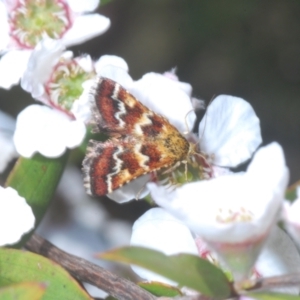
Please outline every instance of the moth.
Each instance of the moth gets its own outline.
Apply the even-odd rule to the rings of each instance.
[[[128,183],[140,176],[163,169],[175,168],[183,162],[186,163],[189,157],[195,153],[195,144],[190,143],[166,118],[150,110],[119,84],[109,79],[99,77],[92,88],[92,109],[93,113],[92,122],[93,127],[92,131],[104,133],[109,136],[108,140],[104,142],[90,140],[87,149],[87,153],[83,162],[84,184],[87,191],[90,195],[99,196],[108,194]]]

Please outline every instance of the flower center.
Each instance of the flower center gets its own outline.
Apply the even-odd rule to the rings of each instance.
[[[173,186],[173,187],[180,186],[188,182],[191,182],[210,179],[212,176],[212,170],[211,166],[208,161],[208,160],[204,154],[199,153],[196,155],[191,155],[188,159],[187,163],[182,162],[166,170],[165,169],[158,171],[156,180],[159,180],[161,184]]]
[[[243,222],[250,222],[253,218],[253,213],[250,211],[242,207],[239,208],[235,210],[220,208],[216,217],[216,220],[221,223]]]
[[[62,61],[56,66],[48,83],[46,88],[49,95],[50,101],[53,105],[60,109],[62,109],[66,111],[70,111],[75,100],[77,100],[81,95],[83,91],[82,84],[86,81],[94,77],[96,74],[94,71],[88,72],[83,69],[77,62],[76,60],[70,60],[68,61]]]
[[[15,8],[11,13],[9,21],[11,28],[11,35],[23,48],[34,48],[37,43],[46,35],[51,38],[57,39],[63,35],[71,26],[71,22],[67,5],[59,0],[20,0]]]

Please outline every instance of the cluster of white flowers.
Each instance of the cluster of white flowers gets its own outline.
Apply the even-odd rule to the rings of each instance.
[[[189,133],[189,138],[199,143],[199,148],[210,160],[211,173],[208,179],[185,184],[177,188],[169,188],[150,181],[150,175],[144,175],[107,196],[120,203],[131,200],[142,190],[141,197],[149,193],[159,207],[151,209],[138,219],[133,226],[131,244],[144,246],[160,250],[167,254],[183,252],[207,257],[208,251],[230,270],[236,281],[247,279],[254,273],[260,276],[277,275],[300,271],[300,257],[292,241],[276,224],[281,219],[285,221],[287,229],[296,241],[300,243],[300,190],[298,190],[298,200],[291,204],[285,201],[285,196],[289,175],[281,146],[275,142],[257,150],[262,141],[259,120],[250,104],[241,98],[221,94],[212,101],[198,127],[198,134]],[[98,14],[84,14],[95,10],[99,1],[51,1],[51,10],[41,7],[39,12],[46,21],[44,30],[36,30],[34,22],[23,25],[24,12],[33,19],[38,17],[32,10],[33,1],[15,1],[0,2],[0,49],[2,56],[0,60],[0,87],[7,89],[21,80],[21,87],[44,105],[30,105],[19,114],[15,125],[13,121],[0,117],[0,142],[1,148],[0,171],[4,170],[7,163],[17,154],[29,158],[38,153],[51,158],[60,156],[69,148],[80,146],[86,134],[86,125],[91,117],[88,93],[95,77],[104,76],[120,83],[150,109],[164,116],[183,134],[193,128],[196,120],[191,84],[180,82],[173,71],[164,74],[148,73],[136,81],[129,76],[127,63],[120,56],[104,55],[94,62],[88,54],[76,57],[65,47],[80,43],[106,31],[110,24],[110,20]],[[34,217],[25,200],[10,188],[4,189],[0,187],[0,202],[2,215],[0,228],[12,228],[6,232],[0,231],[0,245],[10,244],[19,240],[21,235],[34,227]],[[136,272],[142,277],[149,280],[167,280],[137,267]],[[246,172],[233,173],[229,170],[250,159],[254,156]],[[12,209],[17,220],[7,217]],[[22,212],[22,217],[16,216],[15,211]],[[5,200],[12,200],[8,205],[4,207]],[[15,135],[7,135],[6,128]],[[55,18],[49,13],[55,11]],[[18,23],[24,27],[17,28]],[[15,68],[11,70],[12,61]],[[54,20],[57,24],[51,27]]]
[[[90,80],[95,74],[94,67],[89,56],[73,58],[70,51],[64,51],[66,47],[79,44],[105,32],[110,27],[110,20],[97,13],[91,13],[99,6],[99,0],[78,1],[68,0],[60,0],[48,2],[41,1],[37,4],[35,0],[24,1],[20,0],[6,1],[0,1],[0,87],[8,89],[19,83],[20,79],[25,90],[31,93],[34,98],[44,103],[46,105],[32,105],[25,108],[18,116],[16,121],[0,111],[0,172],[4,171],[11,159],[20,155],[29,158],[38,152],[48,157],[57,157],[63,154],[67,148],[74,148],[81,144],[86,132],[84,121],[72,112],[73,102],[80,98],[85,88],[86,81]],[[4,189],[2,189],[0,200],[2,207],[1,228],[6,231],[0,233],[1,239],[0,245],[11,244],[17,242],[23,234],[34,227],[34,218],[31,209],[23,198],[10,188]],[[11,207],[15,202],[14,211]],[[73,93],[70,97],[70,87]],[[68,80],[72,77],[74,82]]]
[[[231,96],[222,95],[214,99],[207,109],[206,114],[199,125],[199,143],[201,151],[212,157],[212,175],[210,179],[185,184],[177,188],[170,188],[151,182],[147,184],[147,190],[160,208],[153,208],[140,217],[134,224],[131,244],[153,248],[168,254],[184,252],[200,255],[209,251],[225,268],[229,269],[236,281],[246,280],[254,274],[260,277],[285,274],[300,271],[300,256],[294,244],[287,234],[276,226],[283,214],[289,232],[300,241],[299,199],[291,205],[284,201],[289,175],[281,146],[275,142],[261,148],[255,153],[262,140],[260,130],[259,120],[251,106],[243,99]],[[161,101],[155,102],[155,96],[151,98],[152,109],[166,116],[182,132],[184,128],[184,119],[177,118],[174,122],[170,116],[175,116],[179,113],[187,113],[189,109],[186,104],[180,105],[186,101],[184,97],[171,98],[177,103],[162,110]],[[237,166],[255,154],[246,172],[233,173],[227,168]],[[123,201],[130,198],[139,188],[133,183],[115,193],[123,193]],[[136,271],[143,279],[154,280],[163,280],[160,276],[136,267]],[[160,88],[159,94],[167,85],[151,85],[151,94],[155,94],[156,86]],[[288,292],[299,293],[299,288],[290,288]],[[141,101],[147,105],[140,94]],[[193,126],[193,118],[189,126]],[[182,120],[181,127],[178,123]],[[128,198],[124,197],[125,191]]]

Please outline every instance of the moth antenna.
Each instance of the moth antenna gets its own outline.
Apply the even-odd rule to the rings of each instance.
[[[167,174],[172,172],[179,166],[181,165],[179,164],[183,163],[179,161],[177,162],[172,166],[166,169],[162,174]]]
[[[140,196],[144,189],[145,189],[146,183],[145,183],[137,193],[135,197],[135,199],[137,202],[140,198]]]
[[[185,166],[185,172],[186,182],[188,182],[188,168],[187,161],[184,162]]]
[[[148,182],[145,182],[137,193],[135,197],[135,201],[136,199],[138,201],[140,198],[141,193],[143,192],[146,186],[146,184],[150,181],[146,181]]]
[[[185,116],[185,125],[187,129],[187,132],[182,133],[184,134],[189,134],[191,131],[188,125],[187,120],[188,115],[192,112],[194,112],[193,108],[192,110],[191,110],[188,112],[187,113]]]

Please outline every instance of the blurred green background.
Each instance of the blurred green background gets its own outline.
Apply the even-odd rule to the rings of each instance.
[[[121,56],[128,62],[131,76],[136,80],[148,71],[163,72],[175,67],[181,80],[192,84],[194,96],[209,101],[218,94],[229,94],[242,97],[251,103],[260,119],[265,144],[274,140],[280,142],[284,148],[288,165],[291,171],[291,183],[300,178],[300,27],[300,1],[284,0],[229,0],[225,1],[195,0],[114,0],[100,7],[98,11],[111,19],[112,25],[107,33],[82,45],[72,48],[76,55],[88,52],[95,59],[104,54],[113,54]],[[14,116],[25,106],[33,102],[27,94],[18,88],[8,91],[0,90],[0,108]]]

